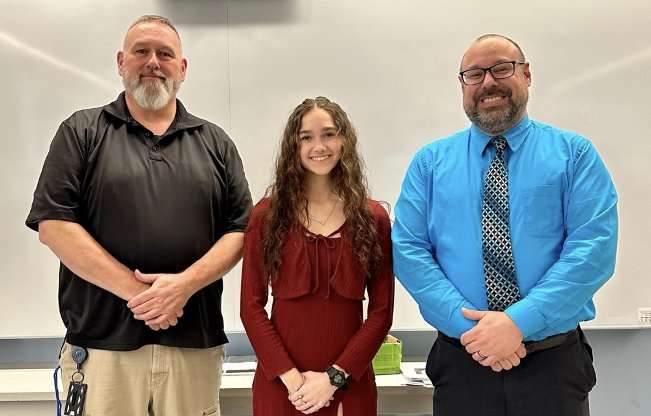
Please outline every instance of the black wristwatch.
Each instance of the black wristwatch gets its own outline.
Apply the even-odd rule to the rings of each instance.
[[[346,382],[346,377],[344,372],[336,368],[331,366],[326,371],[327,375],[329,376],[331,385],[332,385],[338,388],[342,387]]]

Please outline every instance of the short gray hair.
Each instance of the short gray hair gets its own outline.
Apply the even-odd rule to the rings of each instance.
[[[131,24],[127,30],[127,33],[134,27],[139,24],[153,22],[166,25],[174,31],[177,35],[180,42],[180,37],[179,33],[174,25],[171,20],[165,17],[158,15],[144,15],[139,17]]]

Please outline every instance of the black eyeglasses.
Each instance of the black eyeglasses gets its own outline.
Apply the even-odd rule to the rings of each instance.
[[[513,76],[516,64],[524,66],[525,62],[511,61],[509,62],[501,62],[487,68],[474,68],[459,72],[459,74],[463,83],[467,85],[474,85],[482,83],[485,77],[486,72],[489,71],[494,79],[504,79]]]

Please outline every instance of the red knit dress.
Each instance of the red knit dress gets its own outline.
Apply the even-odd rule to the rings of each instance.
[[[346,387],[336,391],[333,402],[313,415],[336,415],[338,406],[342,403],[344,415],[376,415],[377,395],[373,370],[370,363],[391,326],[393,310],[394,284],[391,256],[390,221],[385,209],[375,201],[369,201],[369,207],[376,220],[383,258],[372,277],[365,279],[351,247],[345,224],[329,236],[315,235],[300,225],[286,237],[282,252],[282,262],[277,279],[271,284],[273,303],[270,319],[264,308],[267,302],[269,286],[263,270],[262,244],[268,201],[264,199],[253,208],[245,235],[241,295],[241,318],[258,360],[258,364],[253,383],[253,415],[258,416],[303,416],[288,400],[288,392],[278,376],[294,367],[301,371],[324,371],[335,362],[350,375]],[[365,288],[369,297],[367,320],[363,319],[363,301]]]

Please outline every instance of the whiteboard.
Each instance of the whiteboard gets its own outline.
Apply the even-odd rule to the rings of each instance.
[[[260,198],[269,181],[277,143],[290,110],[304,98],[323,94],[341,103],[357,128],[374,198],[395,204],[405,170],[415,151],[432,140],[468,126],[456,76],[461,55],[473,38],[486,32],[499,32],[512,37],[521,44],[531,64],[533,81],[529,109],[530,117],[578,132],[592,140],[611,171],[620,196],[620,240],[616,274],[597,295],[597,324],[624,327],[637,324],[637,307],[651,306],[650,251],[651,167],[651,54],[648,0],[605,1],[596,0],[521,2],[515,0],[486,2],[355,0],[233,0],[89,1],[3,0],[0,18],[0,47],[5,98],[0,104],[3,130],[0,175],[4,200],[1,217],[0,305],[6,310],[0,319],[0,338],[63,336],[57,304],[58,261],[23,224],[30,206],[32,195],[49,143],[60,122],[77,109],[100,106],[114,99],[122,89],[114,61],[127,25],[140,14],[156,13],[168,16],[177,24],[189,63],[188,76],[179,94],[189,111],[224,127],[235,141],[242,156],[254,199]],[[421,318],[416,305],[398,284],[393,328],[407,330],[431,329]],[[223,310],[227,331],[243,331],[239,318],[239,266],[226,276]]]

